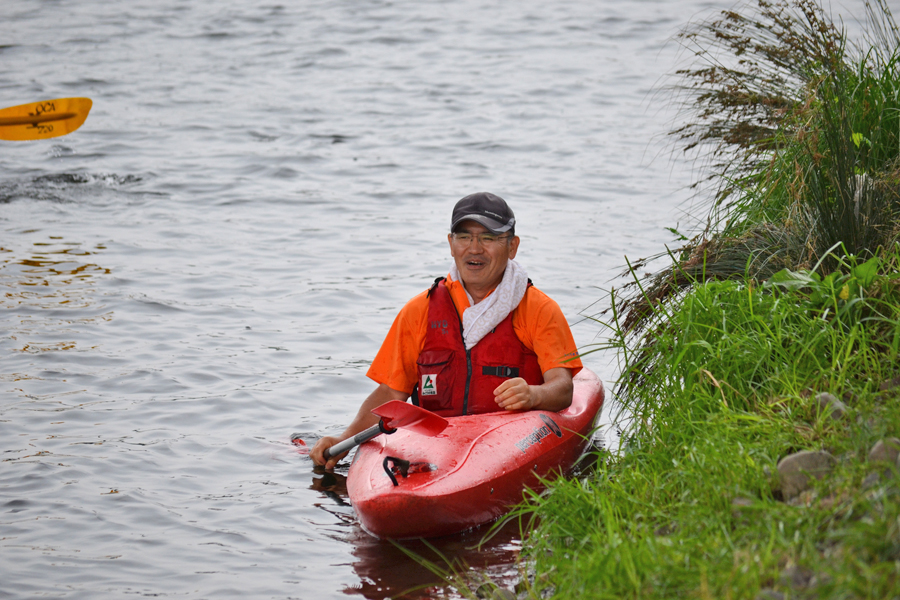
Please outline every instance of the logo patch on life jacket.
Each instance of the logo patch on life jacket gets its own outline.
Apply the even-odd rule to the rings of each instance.
[[[422,380],[420,388],[420,395],[424,396],[437,395],[436,384],[436,374],[427,374],[422,376]]]

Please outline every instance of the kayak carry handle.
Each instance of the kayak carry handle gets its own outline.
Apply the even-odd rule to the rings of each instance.
[[[410,465],[410,462],[396,457],[386,456],[383,462],[383,467],[395,487],[399,485],[397,480],[393,472],[395,469],[399,471],[403,478],[407,478]],[[393,466],[389,467],[389,463],[393,463]]]

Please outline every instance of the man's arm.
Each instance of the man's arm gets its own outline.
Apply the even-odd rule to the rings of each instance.
[[[520,378],[508,379],[494,390],[495,400],[500,408],[507,410],[545,410],[557,412],[566,408],[571,404],[573,393],[573,376],[570,369],[563,367],[550,368],[544,375],[544,383],[540,385],[528,385],[524,379]]]
[[[384,384],[380,384],[366,399],[361,405],[355,418],[339,437],[326,436],[319,439],[310,451],[310,456],[316,465],[323,465],[330,470],[342,459],[347,455],[349,451],[345,452],[338,456],[325,459],[323,454],[326,449],[361,432],[377,423],[380,418],[370,412],[375,408],[392,400],[406,401],[409,396],[407,393],[395,390]]]

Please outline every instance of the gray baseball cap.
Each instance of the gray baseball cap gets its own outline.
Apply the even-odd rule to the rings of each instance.
[[[461,221],[470,220],[478,222],[493,233],[500,234],[513,229],[515,225],[515,217],[513,212],[505,201],[500,197],[487,192],[479,192],[467,196],[458,201],[452,213],[451,232],[455,230]]]

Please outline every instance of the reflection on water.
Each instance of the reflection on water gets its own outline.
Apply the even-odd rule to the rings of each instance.
[[[452,592],[453,588],[444,576],[453,580],[458,575],[471,576],[473,571],[490,578],[497,584],[512,587],[517,582],[519,574],[515,566],[521,546],[519,524],[516,520],[505,523],[494,531],[487,525],[465,533],[429,540],[406,540],[400,541],[380,540],[364,532],[356,523],[347,500],[346,476],[318,469],[310,488],[322,494],[334,504],[320,507],[350,525],[345,535],[336,536],[337,541],[351,545],[353,558],[352,567],[360,583],[347,586],[343,593],[371,598],[399,597],[406,598],[431,598]]]
[[[73,334],[84,326],[112,320],[112,313],[95,304],[94,278],[110,275],[111,271],[92,262],[87,257],[101,253],[105,248],[101,243],[88,250],[79,241],[69,242],[61,236],[47,235],[38,229],[19,232],[17,247],[0,246],[0,289],[3,293],[0,308],[16,310],[18,318],[9,315],[4,323],[9,344],[4,344],[10,351],[33,354],[64,351],[88,351],[95,347],[73,339]],[[23,237],[47,241],[34,241],[28,246],[21,244]]]
[[[436,573],[447,574],[453,582],[458,574],[463,577],[461,584],[470,585],[481,578],[489,578],[498,585],[513,588],[519,579],[519,572],[515,566],[520,550],[520,533],[516,523],[510,522],[486,542],[481,541],[487,530],[483,527],[475,531],[427,541],[415,540],[396,542],[378,540],[356,529],[357,535],[345,540],[353,545],[353,568],[361,583],[345,587],[346,594],[358,594],[371,599],[388,597],[429,598],[451,595],[455,589]]]
[[[83,249],[79,242],[64,242],[60,236],[46,236],[51,240],[60,240],[53,242],[34,242],[28,257],[18,257],[13,249],[0,246],[0,281],[9,291],[4,296],[4,306],[10,308],[23,303],[39,308],[57,308],[61,305],[68,305],[72,308],[84,308],[89,302],[84,291],[92,284],[91,277],[111,274],[110,270],[93,263],[81,262],[77,257],[89,256],[105,249],[101,244],[90,251]],[[37,289],[21,289],[16,294],[14,285]]]

